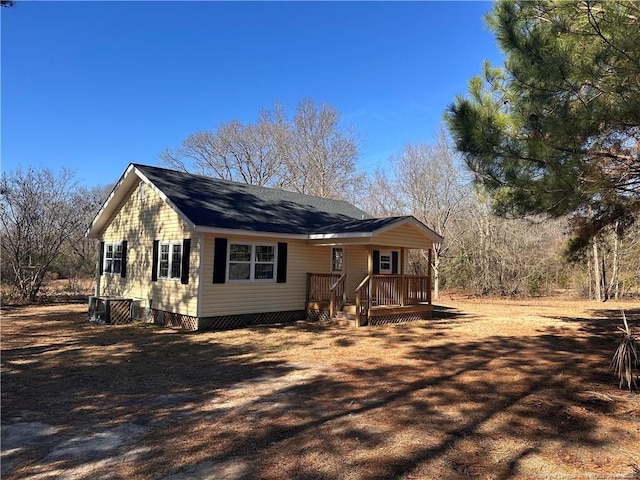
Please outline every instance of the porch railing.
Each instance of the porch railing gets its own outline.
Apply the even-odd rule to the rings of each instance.
[[[356,313],[358,325],[364,324],[372,307],[400,307],[425,303],[431,304],[431,278],[427,276],[403,275],[377,275],[367,275],[356,289]],[[345,304],[347,294],[345,286],[347,276],[339,274],[330,274],[308,273],[307,302],[327,302],[332,316]]]
[[[405,302],[406,305],[425,303],[425,302],[431,304],[431,276],[408,276],[406,279]]]
[[[307,273],[307,302],[330,302],[331,298],[331,287],[340,279],[341,275],[337,274]]]
[[[399,306],[412,305],[431,301],[431,292],[430,277],[426,276],[402,275],[373,275],[372,280],[371,297],[373,306]]]

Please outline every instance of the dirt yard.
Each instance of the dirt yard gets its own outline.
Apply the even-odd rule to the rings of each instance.
[[[619,340],[620,309],[624,308],[630,322],[640,330],[640,303],[598,303],[586,301],[468,299],[444,295],[433,320],[361,329],[309,323],[218,332],[188,333],[145,324],[106,326],[87,322],[86,305],[58,305],[5,309],[2,313],[2,479],[8,479],[266,479],[371,479],[544,478],[557,479],[640,478],[640,394],[621,390],[608,364]]]

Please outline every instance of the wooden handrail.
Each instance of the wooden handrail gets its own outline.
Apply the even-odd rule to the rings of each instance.
[[[346,278],[346,274],[342,274],[334,284],[330,287],[330,291],[335,290]]]
[[[360,290],[367,284],[371,277],[372,276],[367,275],[363,280],[356,288],[356,292]]]
[[[356,289],[356,325],[357,327],[361,326],[364,322],[362,321],[367,318],[370,306],[370,302],[371,298],[369,292],[369,283],[371,280],[371,276],[367,275],[359,285]]]
[[[335,283],[331,286],[329,290],[330,294],[330,315],[332,318],[336,316],[337,310],[343,306],[345,302],[345,290],[344,285],[346,277],[346,274],[342,274]],[[340,302],[338,302],[338,296],[340,296]]]

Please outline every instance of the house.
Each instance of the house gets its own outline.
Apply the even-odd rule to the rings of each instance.
[[[87,237],[100,239],[99,267],[96,296],[136,299],[150,321],[190,329],[229,328],[252,324],[280,323],[306,318],[317,320],[348,316],[354,317],[356,325],[372,324],[429,317],[432,310],[430,276],[408,275],[408,249],[429,249],[443,239],[412,216],[374,218],[349,203],[279,190],[243,184],[139,164],[130,164],[116,185],[87,231]]]

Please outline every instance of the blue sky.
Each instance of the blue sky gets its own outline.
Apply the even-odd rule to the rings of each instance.
[[[73,170],[79,183],[86,186],[106,185],[117,180],[130,162],[157,165],[160,151],[177,145],[190,134],[230,121],[255,122],[261,109],[270,108],[276,100],[292,112],[300,100],[311,97],[316,103],[325,102],[340,110],[343,125],[352,125],[362,140],[360,167],[369,171],[378,166],[384,168],[390,156],[402,150],[405,145],[432,141],[439,128],[443,112],[457,94],[465,94],[469,78],[481,72],[483,59],[500,65],[503,58],[482,17],[492,7],[490,2],[119,2],[36,2],[27,0],[1,12],[2,172],[30,166],[58,170],[65,166]]]

